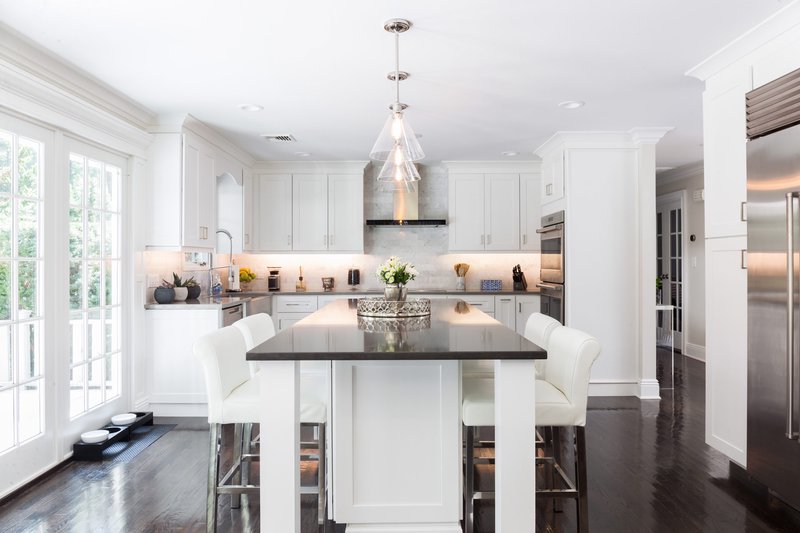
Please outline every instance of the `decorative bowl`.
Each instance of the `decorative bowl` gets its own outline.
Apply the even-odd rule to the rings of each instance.
[[[81,434],[81,440],[85,443],[90,444],[103,442],[107,440],[109,435],[109,430],[93,430]]]
[[[111,424],[119,426],[128,425],[136,420],[136,415],[132,413],[125,413],[123,414],[119,414],[111,417]]]

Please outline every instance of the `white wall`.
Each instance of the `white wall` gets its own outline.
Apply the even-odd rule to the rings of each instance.
[[[679,191],[686,191],[685,220],[684,240],[687,263],[686,288],[684,296],[687,304],[684,309],[684,354],[705,361],[705,246],[705,225],[704,202],[693,200],[693,193],[704,189],[704,178],[702,164],[691,164],[659,173],[656,180],[657,197],[663,195]],[[695,235],[695,242],[690,240],[690,235]]]

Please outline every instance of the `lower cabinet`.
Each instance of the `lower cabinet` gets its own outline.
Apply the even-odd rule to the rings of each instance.
[[[146,311],[147,339],[148,376],[150,408],[156,416],[207,416],[205,380],[200,362],[193,355],[193,342],[203,335],[221,327],[221,311],[217,309],[185,310],[163,310],[151,309]]]
[[[516,313],[515,318],[515,328],[517,333],[524,335],[527,322],[531,314],[540,312],[540,295],[535,295],[517,295],[515,309]]]
[[[276,332],[282,331],[290,327],[299,321],[308,316],[318,309],[318,297],[315,295],[291,294],[292,295],[276,295],[273,306],[274,312],[273,318],[276,328]]]

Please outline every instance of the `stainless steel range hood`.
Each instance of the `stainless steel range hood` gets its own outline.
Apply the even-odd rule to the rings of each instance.
[[[366,222],[367,226],[441,226],[446,225],[446,219],[419,219],[418,204],[418,190],[409,191],[403,190],[394,191],[394,198],[393,219],[368,219]]]

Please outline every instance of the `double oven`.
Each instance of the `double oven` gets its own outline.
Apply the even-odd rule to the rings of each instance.
[[[541,228],[537,229],[541,242],[541,256],[540,281],[537,285],[541,292],[540,312],[557,320],[564,323],[564,224],[564,211],[560,211],[541,218]]]

